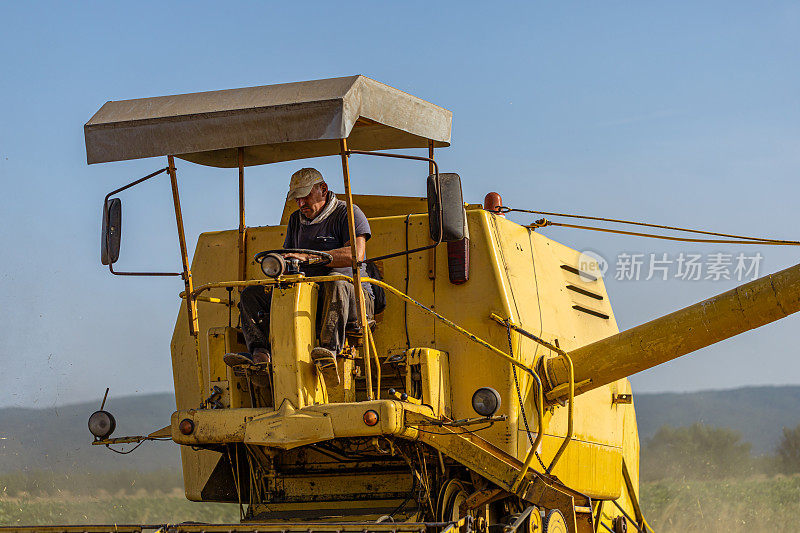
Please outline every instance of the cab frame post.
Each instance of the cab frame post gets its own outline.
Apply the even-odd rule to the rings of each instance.
[[[436,170],[434,164],[434,140],[428,140],[428,147],[429,169],[429,174],[434,175]]]
[[[369,354],[368,334],[366,330],[368,326],[364,296],[362,289],[359,261],[357,253],[353,203],[351,189],[347,142],[347,139],[340,139],[340,146],[345,194],[346,200],[351,257],[353,283],[354,287],[358,324],[364,336],[365,341],[361,349],[365,367],[366,379],[367,400],[373,400],[371,360]]]
[[[432,247],[428,253],[428,278],[431,280],[435,280],[436,276],[436,247]],[[436,170],[434,160],[434,141],[429,139],[428,144],[429,171],[429,175],[435,175]],[[429,244],[434,244],[434,240],[428,239]]]
[[[238,238],[239,265],[238,272],[239,280],[243,282],[246,278],[247,250],[245,216],[245,200],[244,177],[244,148],[240,146],[237,150],[238,160],[238,192],[239,200],[238,211],[239,215]]]
[[[193,293],[194,289],[192,275],[189,262],[179,195],[174,157],[169,154],[168,159],[168,172],[170,179],[175,214],[183,269],[182,277],[184,281],[186,294],[186,303],[190,336],[194,337],[196,357],[198,388],[201,406],[204,402],[204,385],[203,370],[199,340],[199,327],[197,313],[197,301]]]

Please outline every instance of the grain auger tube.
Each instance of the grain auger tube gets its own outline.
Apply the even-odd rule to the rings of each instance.
[[[783,318],[800,310],[800,265],[795,265],[779,272],[760,278],[718,295],[570,352],[574,366],[576,394],[584,393],[682,356],[737,335]],[[550,391],[568,382],[568,366],[564,356],[556,356],[543,362],[546,389]]]

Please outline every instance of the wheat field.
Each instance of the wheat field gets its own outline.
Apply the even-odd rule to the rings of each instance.
[[[234,504],[198,503],[187,501],[179,485],[180,477],[172,470],[137,475],[129,472],[119,472],[90,478],[42,472],[0,477],[0,525],[89,524],[137,523],[158,524],[190,521],[220,523],[239,522],[239,507]],[[688,531],[729,532],[796,531],[800,507],[800,476],[779,476],[709,481],[680,481],[674,480],[646,483],[641,486],[642,507],[649,524],[658,532],[684,532]]]

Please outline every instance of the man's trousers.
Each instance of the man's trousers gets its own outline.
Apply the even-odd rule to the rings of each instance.
[[[339,354],[344,345],[346,330],[357,330],[358,319],[356,310],[355,293],[352,282],[340,280],[320,283],[320,290],[317,323],[317,330],[321,346]],[[247,286],[242,292],[239,305],[241,324],[248,351],[252,354],[256,350],[260,349],[271,353],[269,342],[269,318],[272,294],[261,285]],[[368,320],[373,319],[374,299],[370,291],[364,290],[365,307]]]

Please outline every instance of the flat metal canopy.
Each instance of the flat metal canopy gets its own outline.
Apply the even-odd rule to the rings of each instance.
[[[436,147],[450,146],[452,112],[362,75],[348,77],[226,90],[108,102],[87,122],[84,128],[88,164],[170,155],[203,165],[218,167],[238,167],[237,148],[244,148],[244,163],[248,166],[336,154],[340,153],[339,139],[348,139],[348,149],[377,150],[426,147],[431,139]]]

